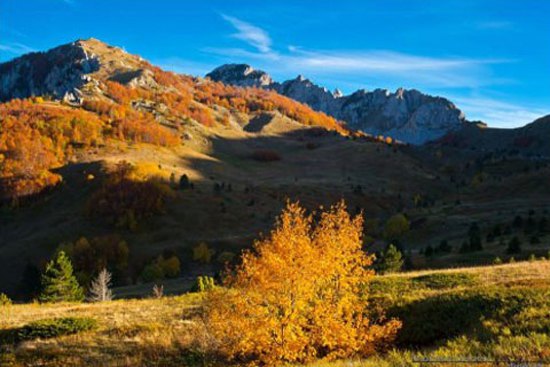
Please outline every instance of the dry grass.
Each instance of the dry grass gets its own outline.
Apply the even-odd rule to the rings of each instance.
[[[199,294],[189,294],[159,299],[125,300],[91,304],[23,304],[0,308],[0,330],[19,327],[33,321],[47,318],[66,317],[92,317],[98,321],[98,328],[92,331],[46,340],[36,340],[24,342],[17,346],[4,347],[4,354],[0,354],[0,365],[13,367],[32,366],[64,367],[70,366],[178,366],[208,364],[203,353],[210,343],[198,317],[201,299]],[[474,288],[484,287],[527,288],[534,286],[548,288],[550,284],[550,261],[535,261],[494,266],[440,270],[419,271],[385,276],[379,279],[390,281],[397,278],[413,279],[427,275],[450,274],[473,274],[478,280]],[[319,362],[312,365],[329,367],[352,366],[387,366],[410,365],[411,353],[406,351],[396,351],[384,356],[361,361]],[[432,293],[447,292],[451,289],[431,290],[412,289],[405,291],[422,297]],[[443,351],[454,351],[465,346],[444,347]],[[402,294],[405,298],[413,294]]]
[[[424,270],[398,273],[386,275],[387,278],[398,277],[412,278],[422,276],[434,274],[451,274],[464,273],[473,275],[478,277],[482,285],[488,286],[495,285],[501,285],[524,284],[532,282],[537,283],[542,282],[550,284],[550,261],[544,260],[529,262],[519,262],[499,265],[453,268],[433,270]]]
[[[161,365],[163,360],[170,361],[180,358],[184,350],[192,347],[196,340],[190,340],[189,335],[197,336],[197,327],[192,320],[196,314],[200,301],[199,294],[188,294],[183,296],[138,300],[118,300],[110,302],[90,304],[32,304],[16,305],[2,309],[3,314],[0,319],[0,329],[16,328],[33,321],[47,318],[68,317],[91,317],[97,320],[99,325],[96,330],[47,340],[35,340],[22,343],[16,347],[8,347],[0,360],[0,366],[124,366],[149,365],[152,360]]]

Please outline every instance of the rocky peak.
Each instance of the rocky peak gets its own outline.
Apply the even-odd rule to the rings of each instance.
[[[247,65],[225,65],[208,74],[212,79],[226,83],[243,86],[252,85],[275,90],[279,93],[303,103],[307,104],[315,110],[324,112],[340,120],[344,121],[351,127],[371,134],[392,136],[397,139],[414,144],[420,144],[440,137],[451,131],[459,129],[465,121],[464,114],[449,100],[424,94],[414,89],[410,90],[399,88],[393,93],[385,89],[376,89],[371,92],[361,89],[349,95],[345,96],[338,90],[331,92],[307,79],[302,75],[282,83],[276,83],[263,71],[255,70]],[[267,76],[266,82],[259,82],[259,76]]]
[[[0,100],[4,101],[14,98],[24,98],[41,95],[47,95],[75,104],[81,103],[83,95],[88,92],[98,91],[100,82],[109,79],[115,79],[118,75],[135,72],[148,65],[140,57],[129,54],[119,48],[108,45],[96,39],[91,38],[85,40],[81,39],[43,52],[36,52],[27,54],[0,65]],[[144,81],[139,79],[136,83]]]
[[[205,76],[215,81],[219,81],[228,84],[249,87],[264,87],[269,86],[274,83],[270,76],[266,73],[260,70],[256,70],[249,65],[245,64],[225,64],[215,69]]]

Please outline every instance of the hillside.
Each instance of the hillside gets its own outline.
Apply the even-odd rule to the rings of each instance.
[[[550,314],[550,261],[536,261],[495,266],[406,273],[375,278],[371,286],[371,303],[387,305],[393,314],[403,318],[404,326],[399,335],[398,347],[387,354],[360,361],[318,362],[313,366],[417,366],[413,361],[424,358],[453,360],[483,356],[487,362],[481,366],[493,365],[494,361],[531,361],[539,363],[550,362],[550,341],[548,337]],[[125,366],[150,365],[177,366],[220,365],[209,351],[211,346],[201,326],[200,316],[201,294],[190,294],[159,299],[123,300],[92,304],[14,305],[0,308],[3,316],[0,320],[1,364],[9,367],[30,366]],[[7,342],[7,335],[33,321],[62,317],[93,318],[98,324],[93,330],[73,335],[25,341],[16,347]],[[435,367],[449,365],[434,363]]]
[[[522,127],[511,129],[504,129],[481,127],[474,124],[469,125],[457,131],[449,133],[440,139],[431,143],[431,145],[448,148],[457,148],[462,151],[467,150],[477,150],[481,152],[477,154],[492,154],[496,157],[501,157],[505,155],[531,157],[538,159],[544,159],[550,157],[550,148],[545,138],[550,135],[550,116],[544,116]]]
[[[261,232],[267,232],[287,199],[298,200],[311,209],[345,199],[351,212],[363,212],[368,223],[366,248],[373,252],[381,250],[391,241],[399,244],[414,268],[488,264],[498,256],[504,259],[545,255],[550,247],[548,220],[550,189],[545,183],[550,175],[547,156],[505,152],[497,157],[485,155],[482,141],[468,148],[432,144],[419,147],[400,144],[387,137],[378,140],[349,129],[345,124],[271,90],[231,86],[201,78],[165,72],[137,56],[94,39],[80,40],[45,52],[29,54],[0,65],[0,85],[4,85],[0,110],[0,197],[0,257],[5,260],[0,268],[0,290],[20,299],[30,299],[34,294],[38,275],[47,260],[61,247],[92,248],[85,256],[98,257],[94,249],[126,244],[126,258],[109,259],[111,266],[121,265],[114,284],[127,287],[129,295],[142,286],[142,271],[160,256],[175,256],[182,262],[178,278],[161,280],[188,283],[200,274],[216,274],[224,265],[217,257],[239,254]],[[474,221],[480,225],[484,248],[478,252],[459,252]],[[385,233],[389,218],[403,212],[411,228],[396,238],[388,238]],[[193,249],[202,242],[215,252],[209,264],[194,260]],[[453,249],[427,257],[423,251],[429,246],[436,248],[445,239]],[[519,253],[507,254],[507,244],[517,236],[523,245]],[[78,264],[82,282],[88,282],[91,263]],[[528,129],[548,126],[543,119]],[[502,229],[499,236],[489,236],[497,226]],[[523,221],[521,225],[512,224],[519,215]],[[538,139],[545,131],[531,134]],[[537,141],[532,147],[546,147]]]

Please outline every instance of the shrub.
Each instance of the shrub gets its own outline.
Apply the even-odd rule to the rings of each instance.
[[[119,138],[128,140],[139,143],[140,142],[162,146],[174,146],[179,145],[180,141],[176,133],[161,125],[152,118],[129,117],[117,120],[113,124],[114,128],[114,132]]]
[[[18,340],[29,340],[39,338],[52,338],[64,335],[76,334],[76,333],[90,330],[96,327],[97,324],[95,320],[91,318],[80,318],[69,317],[63,318],[46,319],[32,322],[20,328],[18,332]]]
[[[40,338],[45,339],[74,334],[94,329],[97,325],[96,321],[91,318],[81,318],[67,317],[65,318],[61,318],[45,319],[32,322],[21,327],[8,329],[0,329],[0,346],[4,344],[13,344],[29,340]]]
[[[156,260],[162,269],[164,274],[168,278],[173,278],[177,277],[180,273],[181,269],[180,270],[181,264],[179,258],[174,255],[165,259],[164,256],[161,256]]]
[[[169,278],[173,278],[179,275],[181,270],[180,267],[181,264],[179,259],[176,255],[172,255],[166,258],[162,254],[149,264],[145,266],[141,274],[142,281],[147,282],[164,279],[165,277]]]
[[[382,274],[398,272],[402,269],[404,262],[401,252],[391,243],[383,254],[379,262],[376,267],[378,271]]]
[[[162,268],[158,263],[154,262],[145,266],[141,273],[140,277],[142,281],[146,282],[150,282],[158,280],[164,279],[164,272]]]
[[[394,240],[399,238],[403,235],[409,230],[410,226],[409,220],[403,214],[399,213],[389,218],[384,227],[384,235],[386,239],[390,240]]]
[[[297,204],[288,204],[270,235],[254,244],[254,251],[245,252],[242,257],[242,263],[224,279],[225,286],[208,293],[205,308],[205,319],[212,336],[219,344],[221,354],[231,359],[241,358],[267,365],[274,365],[286,362],[306,362],[318,358],[334,359],[357,355],[370,355],[391,343],[401,323],[396,320],[383,321],[369,318],[364,314],[367,304],[364,295],[365,286],[374,274],[365,267],[372,265],[372,256],[368,256],[362,249],[362,216],[350,217],[343,202],[321,213],[319,221],[314,224],[312,215],[306,215],[305,210]]]
[[[252,159],[262,162],[268,162],[277,161],[281,160],[281,156],[276,152],[271,150],[257,150],[252,153]]]
[[[210,263],[212,258],[215,254],[215,250],[209,248],[208,244],[207,244],[203,242],[193,248],[193,260],[196,261],[206,264]]]
[[[8,306],[12,304],[12,302],[10,298],[5,294],[4,293],[0,293],[0,306]]]
[[[197,278],[196,289],[199,292],[204,292],[208,291],[213,290],[215,286],[215,282],[213,277],[207,276],[200,276]]]

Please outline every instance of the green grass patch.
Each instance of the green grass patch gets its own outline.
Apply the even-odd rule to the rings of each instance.
[[[434,273],[431,274],[415,277],[411,279],[413,283],[417,283],[427,288],[434,289],[443,289],[459,287],[469,287],[473,286],[477,284],[477,277],[472,274],[464,273]]]
[[[19,328],[15,328],[0,330],[0,344],[11,344],[27,340],[31,340],[40,338],[45,339],[53,338],[65,335],[69,335],[94,329],[97,325],[96,320],[88,317],[81,318],[67,317],[63,318],[45,319],[32,322]]]

